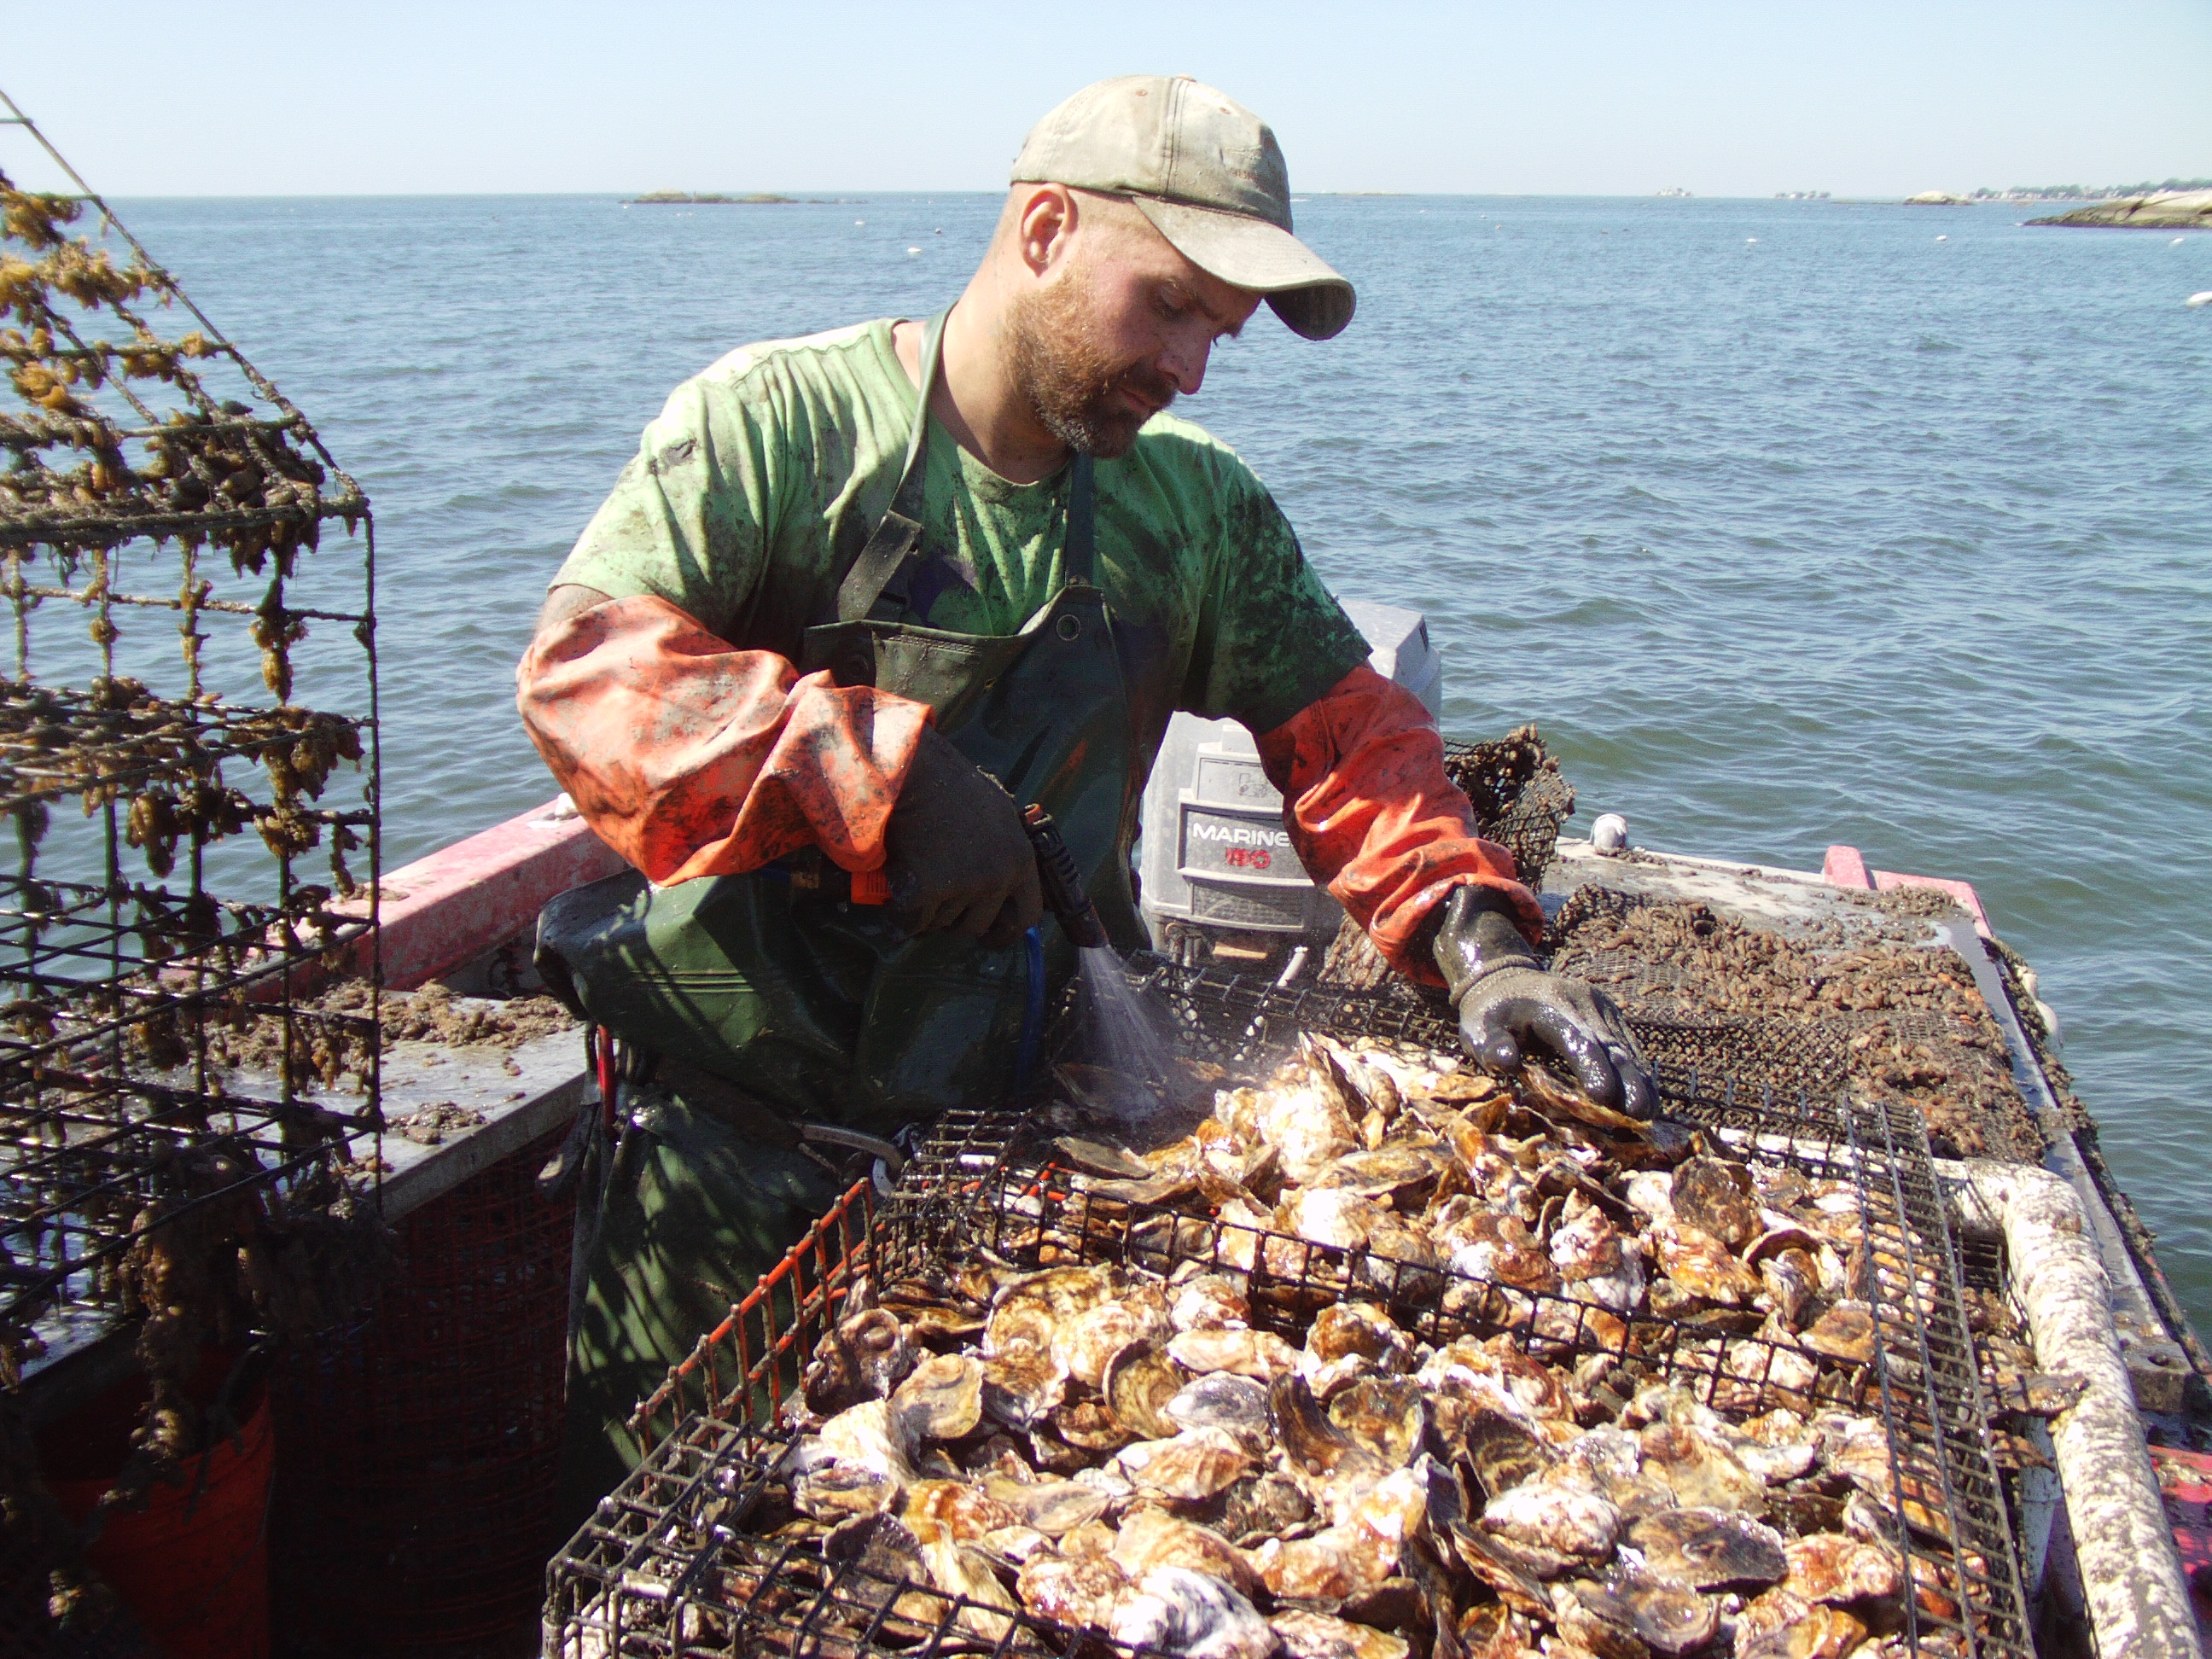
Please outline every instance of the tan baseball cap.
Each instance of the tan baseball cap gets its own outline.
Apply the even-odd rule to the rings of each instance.
[[[1078,92],[1043,118],[1030,133],[1014,164],[1010,183],[1051,183],[1127,197],[1172,245],[1202,270],[1231,285],[1261,295],[1289,327],[1309,339],[1330,338],[1351,322],[1357,301],[1353,286],[1293,235],[1286,166],[1273,133],[1258,117],[1218,90],[1187,76],[1131,76],[1101,81]]]

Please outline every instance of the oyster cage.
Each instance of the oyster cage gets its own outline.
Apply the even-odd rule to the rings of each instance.
[[[14,1387],[26,1366],[106,1330],[135,1307],[134,1273],[160,1273],[169,1247],[283,1250],[306,1211],[349,1204],[338,1170],[380,1127],[376,1012],[312,1012],[300,1001],[331,969],[374,967],[380,851],[373,532],[366,499],[306,419],[217,328],[15,106],[0,131],[36,143],[0,156],[0,349],[18,406],[0,415],[0,586],[15,648],[0,673],[0,833],[15,854],[0,890],[0,1386]],[[18,187],[27,163],[61,188]]]
[[[1186,1261],[1245,1265],[1254,1323],[1300,1338],[1316,1310],[1348,1297],[1384,1303],[1407,1330],[1431,1342],[1508,1332],[1520,1351],[1542,1360],[1603,1364],[1625,1393],[1653,1379],[1683,1384],[1725,1417],[1839,1405],[1880,1419],[1889,1451],[1892,1506],[1915,1587],[1904,1635],[1911,1650],[2025,1659],[2033,1650],[2004,1489],[1995,1462],[1946,1214],[1917,1113],[1728,1080],[1662,1062],[1659,1079],[1668,1113],[1733,1152],[1850,1184],[1868,1238],[1863,1284],[1876,1334],[1870,1363],[1815,1364],[1802,1350],[1690,1322],[1614,1315],[1567,1298],[1085,1191],[1018,1115],[953,1112],[917,1152],[887,1201],[858,1183],[641,1407],[631,1424],[649,1455],[550,1567],[546,1654],[1115,1652],[1106,1638],[993,1608],[744,1531],[787,1441],[778,1425],[798,1370],[860,1275],[885,1283],[965,1260],[1026,1268],[1109,1261],[1161,1273]],[[1212,1051],[1262,1060],[1305,1019],[1346,1031],[1370,1007],[1403,1030],[1407,1004],[1237,983],[1176,968],[1175,982],[1194,996],[1179,1012]],[[1655,1052],[1695,1034],[1639,1031]]]

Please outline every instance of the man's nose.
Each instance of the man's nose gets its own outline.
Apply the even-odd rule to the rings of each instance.
[[[1211,339],[1193,344],[1188,343],[1170,343],[1157,362],[1159,371],[1174,383],[1180,396],[1194,396],[1201,388],[1210,355]]]

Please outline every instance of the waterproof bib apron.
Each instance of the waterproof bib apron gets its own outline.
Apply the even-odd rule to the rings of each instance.
[[[589,1016],[637,1046],[718,1074],[770,1111],[882,1134],[957,1104],[992,1105],[1011,1095],[1030,984],[1030,952],[1022,945],[998,951],[946,933],[906,937],[886,907],[854,904],[803,858],[782,867],[651,890],[634,873],[580,890],[548,907],[539,937],[564,965]],[[839,586],[834,616],[807,629],[799,666],[930,704],[939,732],[1023,803],[1039,802],[1056,818],[1109,933],[1125,950],[1141,941],[1127,860],[1137,793],[1129,710],[1104,595],[1094,580],[1093,468],[1087,456],[1071,462],[1062,586],[1015,635],[970,635],[901,621],[905,578],[922,543],[931,392],[939,371],[945,314],[927,325],[914,430],[891,505]],[[661,1089],[625,1127],[595,1217],[580,1213],[565,1501],[578,1512],[615,1481],[635,1454],[622,1419],[834,1197],[837,1186],[802,1152],[766,1145],[705,1100]],[[1054,979],[1066,974],[1073,953],[1051,918],[1043,924]]]

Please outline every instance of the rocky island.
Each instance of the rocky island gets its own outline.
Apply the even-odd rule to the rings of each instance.
[[[2030,224],[2069,227],[2112,227],[2161,229],[2212,228],[2212,189],[2179,191],[2160,191],[2100,201],[2056,216],[2028,221]]]
[[[775,194],[757,193],[739,196],[672,191],[657,191],[628,199],[623,204],[680,205],[726,204],[796,204],[797,199]]]

